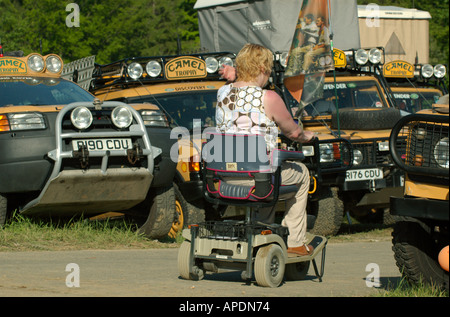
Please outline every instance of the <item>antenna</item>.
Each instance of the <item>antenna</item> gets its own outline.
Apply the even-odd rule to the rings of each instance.
[[[181,55],[182,48],[181,47],[181,40],[179,34],[177,34],[177,45],[178,55]]]

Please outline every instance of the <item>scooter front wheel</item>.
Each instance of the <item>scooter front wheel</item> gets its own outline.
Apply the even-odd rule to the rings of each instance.
[[[281,283],[283,279],[285,270],[285,258],[282,249],[279,245],[275,244],[271,244],[266,246],[261,247],[258,251],[255,260],[254,271],[257,284],[264,287],[278,287]]]

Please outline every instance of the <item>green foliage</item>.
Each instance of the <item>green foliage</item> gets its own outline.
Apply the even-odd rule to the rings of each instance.
[[[200,45],[197,16],[197,11],[193,9],[196,0],[123,0],[119,1],[95,0],[62,1],[58,0],[0,0],[0,39],[5,51],[22,50],[27,54],[33,52],[40,52],[40,42],[42,42],[42,53],[58,53],[67,62],[91,55],[96,55],[98,63],[107,63],[119,59],[132,56],[146,56],[178,53],[177,39],[180,39],[183,52],[199,49]],[[358,4],[376,3],[380,5],[389,5],[428,11],[432,17],[430,24],[430,62],[434,64],[439,63],[449,64],[449,30],[448,26],[449,14],[449,0],[358,0]],[[66,18],[71,12],[65,10],[68,3],[77,3],[80,9],[80,27],[66,27]]]
[[[196,0],[124,0],[118,1],[96,0],[61,1],[57,0],[0,0],[0,16],[1,22],[0,39],[5,51],[22,50],[26,54],[33,52],[40,52],[40,43],[42,43],[42,54],[55,53],[61,55],[66,62],[96,54],[98,63],[106,63],[119,59],[131,56],[143,56],[169,54],[175,54],[177,50],[177,39],[180,38],[183,50],[193,49],[199,46],[197,18],[197,13],[193,8]],[[65,20],[73,11],[66,11],[66,6],[70,3],[78,4],[80,11],[79,19],[80,27],[68,27]]]

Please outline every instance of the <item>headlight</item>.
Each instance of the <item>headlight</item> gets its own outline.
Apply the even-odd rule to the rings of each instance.
[[[205,60],[207,72],[210,73],[214,73],[218,70],[219,66],[219,63],[216,58],[212,57],[207,57]]]
[[[112,111],[111,116],[112,121],[115,126],[119,128],[126,128],[130,126],[132,122],[133,118],[131,111],[127,108],[122,106],[118,106]]]
[[[93,121],[93,117],[91,111],[87,108],[83,106],[74,109],[71,114],[71,121],[73,125],[77,128],[81,130],[86,129],[91,125]]]
[[[430,65],[430,64],[426,64],[422,66],[421,72],[423,77],[426,78],[431,78],[433,75],[433,66]]]
[[[369,52],[368,56],[369,60],[372,64],[378,64],[381,62],[382,56],[381,50],[380,50],[376,48],[372,48]]]
[[[46,66],[47,70],[53,73],[58,73],[61,71],[62,67],[62,63],[61,59],[56,56],[52,56],[54,55],[47,57],[45,63],[46,61]]]
[[[281,66],[286,67],[287,65],[288,60],[289,52],[282,52],[279,57],[280,58],[280,62]]]
[[[327,143],[323,144],[319,144],[320,156],[320,162],[325,163],[333,162],[334,158],[334,153],[333,144],[331,143]]]
[[[435,66],[433,70],[435,77],[441,79],[439,78],[443,78],[446,74],[446,67],[444,65],[440,64],[439,64]]]
[[[143,72],[143,66],[136,62],[133,62],[128,66],[127,70],[130,77],[135,80],[139,79],[142,76]]]
[[[378,145],[378,150],[381,151],[389,151],[389,142],[387,141],[382,141],[384,142],[379,142]]]
[[[305,157],[306,156],[314,156],[314,146],[308,145],[310,146],[302,146],[302,151]]]
[[[363,155],[361,151],[357,149],[354,149],[353,154],[354,158],[353,162],[353,166],[354,164],[355,166],[361,164],[363,160]]]
[[[42,56],[36,54],[29,56],[27,63],[29,68],[36,72],[41,72],[44,68],[45,65]]]
[[[419,128],[417,128],[413,130],[413,134],[416,138],[418,140],[424,140],[427,134],[426,130],[423,128],[417,127]]]
[[[320,57],[319,60],[319,65],[323,67],[327,64],[326,63],[325,57]]]
[[[434,157],[436,161],[439,166],[445,168],[449,168],[449,140],[446,136],[445,138],[441,139],[435,146],[433,151]]]
[[[146,71],[149,76],[153,77],[157,77],[161,74],[162,68],[160,63],[154,60],[151,61],[146,64]]]
[[[38,113],[19,113],[17,114],[8,114],[7,117],[9,122],[9,126],[11,131],[27,130],[40,129],[45,129],[45,124],[44,119],[42,114]]]
[[[355,54],[355,58],[356,62],[360,65],[365,65],[368,61],[369,57],[367,51],[363,49],[358,49]]]
[[[219,62],[219,66],[222,67],[222,65],[234,66],[233,61],[230,57],[225,56],[225,57],[220,58]]]
[[[154,126],[166,127],[170,126],[165,115],[159,110],[145,110],[141,112],[141,115],[145,125],[148,126]]]

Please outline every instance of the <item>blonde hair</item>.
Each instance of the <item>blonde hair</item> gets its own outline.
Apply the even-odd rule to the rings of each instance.
[[[261,72],[266,73],[266,74],[271,72],[273,65],[273,53],[268,49],[260,45],[256,44],[246,44],[239,52],[236,58],[236,67],[237,79],[240,81],[249,81],[253,80],[257,78]]]

